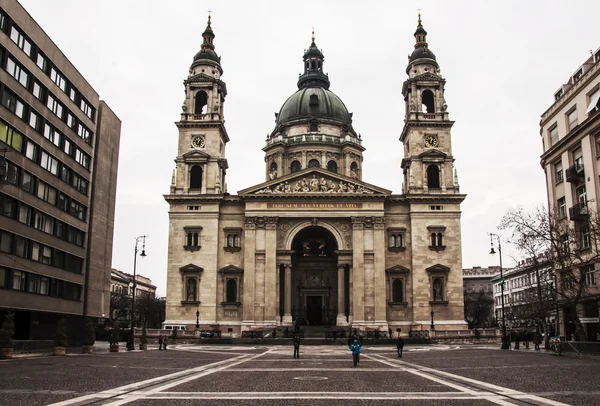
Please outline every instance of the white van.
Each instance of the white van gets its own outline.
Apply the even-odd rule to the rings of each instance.
[[[167,324],[165,325],[164,325],[163,329],[168,330],[187,330],[187,328],[185,325]]]

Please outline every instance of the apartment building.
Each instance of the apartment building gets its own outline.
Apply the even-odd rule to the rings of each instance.
[[[469,324],[471,328],[486,328],[495,325],[493,298],[493,287],[492,278],[500,274],[500,266],[492,266],[485,268],[476,265],[474,268],[463,268],[463,295],[465,302],[465,319]]]
[[[554,103],[543,113],[540,124],[543,149],[541,163],[546,175],[548,206],[557,218],[567,221],[577,237],[572,239],[567,234],[563,235],[565,247],[579,251],[586,260],[598,256],[597,237],[590,234],[590,220],[598,219],[600,195],[600,48],[598,48],[575,70],[565,83],[554,94]],[[582,281],[586,286],[585,292],[576,310],[561,309],[561,334],[569,336],[576,328],[578,318],[581,322],[589,340],[595,338],[600,331],[600,324],[598,323],[600,290],[598,284],[600,264],[587,265]],[[559,280],[559,289],[564,287]]]
[[[52,337],[57,318],[66,318],[70,335],[75,339],[80,338],[83,316],[104,317],[109,313],[112,247],[117,171],[121,122],[82,75],[20,4],[14,0],[0,0],[0,148],[1,152],[0,215],[0,319],[7,310],[15,313],[16,339],[46,339]]]

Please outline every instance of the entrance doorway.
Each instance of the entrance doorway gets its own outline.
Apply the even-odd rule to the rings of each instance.
[[[306,296],[306,315],[309,325],[313,326],[322,324],[323,296]]]

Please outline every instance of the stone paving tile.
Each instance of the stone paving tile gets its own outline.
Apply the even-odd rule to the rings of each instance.
[[[347,372],[317,371],[261,372],[234,372],[225,370],[222,372],[214,373],[169,389],[169,392],[269,392],[277,391],[296,392],[392,392],[398,391],[405,392],[422,392],[435,391],[452,392],[456,390],[439,383],[401,371],[393,372],[382,372],[374,373],[359,366]],[[305,380],[301,378],[307,378],[324,377],[329,378],[322,380]]]
[[[289,358],[276,358],[265,362],[263,356],[254,361],[244,363],[234,367],[241,369],[265,369],[284,368],[289,369],[316,368],[333,369],[346,368],[353,369],[353,362],[351,358],[343,360],[338,357],[331,359],[320,358],[316,359],[306,358],[297,359]],[[383,368],[388,369],[394,368],[372,360],[363,357],[360,362],[360,368],[365,369]]]
[[[596,394],[582,394],[580,393],[575,396],[573,395],[553,395],[543,396],[547,399],[550,399],[571,405],[576,406],[595,406],[600,405],[600,397]]]
[[[6,393],[0,392],[0,405],[21,406],[31,406],[46,405],[66,400],[80,395],[79,394],[71,395],[73,394],[67,395],[42,394],[28,393]]]

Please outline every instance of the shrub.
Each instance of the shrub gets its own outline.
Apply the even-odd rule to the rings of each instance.
[[[66,320],[64,319],[59,319],[58,323],[57,323],[54,341],[54,346],[57,347],[67,347],[68,345],[68,341],[66,327]]]
[[[12,312],[8,312],[5,316],[4,320],[0,329],[0,348],[13,348],[14,344],[13,340],[14,332],[14,315]]]
[[[171,338],[175,340],[176,338],[177,340],[177,330],[175,329],[172,330]]]
[[[473,332],[475,339],[479,340],[481,336],[481,332],[478,329],[474,329]]]
[[[115,323],[113,327],[112,333],[109,340],[110,345],[116,345],[118,344],[120,339],[121,339],[121,335],[120,328],[118,323]]]
[[[93,346],[95,342],[95,329],[92,320],[88,318],[85,323],[84,328],[84,332],[83,345],[88,346]]]
[[[140,339],[140,344],[148,344],[148,338],[147,333],[146,326],[144,325]]]

